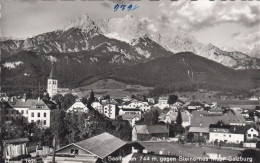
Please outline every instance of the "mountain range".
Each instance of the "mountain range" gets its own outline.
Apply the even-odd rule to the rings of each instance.
[[[236,80],[244,78],[242,83],[236,86],[241,87],[247,85],[254,88],[255,81],[251,81],[251,77],[234,70],[247,69],[260,69],[260,59],[251,57],[241,52],[227,52],[211,44],[206,45],[198,42],[195,38],[187,35],[176,34],[174,36],[162,36],[158,33],[150,32],[143,21],[139,20],[130,15],[123,18],[111,18],[96,20],[90,19],[86,14],[73,20],[66,26],[62,29],[45,33],[29,38],[22,40],[11,39],[0,42],[1,54],[2,58],[1,62],[2,70],[2,86],[12,90],[14,86],[18,87],[35,85],[38,81],[45,83],[47,77],[50,70],[51,63],[55,62],[59,80],[61,85],[74,87],[82,85],[87,80],[96,80],[101,77],[118,79],[126,82],[141,83],[154,86],[164,83],[183,86],[188,83],[198,85],[203,84],[216,87],[226,87],[224,83],[228,81],[231,83]],[[31,81],[25,78],[30,75]],[[219,84],[212,84],[218,80]],[[164,65],[168,65],[166,70]],[[218,76],[222,79],[214,78]],[[211,74],[220,74],[215,76]],[[233,87],[230,83],[229,87]]]

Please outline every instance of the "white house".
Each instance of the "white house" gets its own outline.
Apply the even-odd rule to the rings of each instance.
[[[141,114],[141,110],[139,109],[137,109],[133,108],[135,109],[129,108],[121,108],[119,111],[119,115],[130,114]]]
[[[143,107],[148,106],[148,103],[146,102],[142,102],[135,100],[134,102],[134,99],[131,103],[127,103],[121,107],[126,108],[139,108]]]
[[[258,97],[254,96],[248,99],[251,101],[258,101],[259,100]]]
[[[168,104],[168,97],[159,97],[158,102],[158,104]]]
[[[89,110],[81,101],[77,101],[66,111],[69,112],[83,112],[88,113],[89,111]]]
[[[56,106],[56,104],[50,101],[48,101],[38,100],[37,103],[32,106],[28,109],[28,122],[31,123],[35,123],[40,127],[50,127],[51,125],[51,120],[54,115],[55,117],[55,112],[57,111]]]
[[[93,102],[91,105],[92,107],[100,113],[103,114],[104,110],[103,112],[103,105],[99,102]]]
[[[118,114],[118,107],[116,105],[112,104],[108,104],[104,106],[104,116],[105,114],[108,118],[112,119],[115,119]]]
[[[248,129],[246,133],[246,139],[248,140],[252,140],[256,139],[259,134],[257,130],[252,127]]]
[[[225,125],[222,123],[220,124],[211,124],[209,127],[209,141],[211,142],[215,142],[215,141],[219,142],[234,143],[238,144],[242,142],[244,142],[245,138],[244,135],[246,130],[245,126],[235,126]]]

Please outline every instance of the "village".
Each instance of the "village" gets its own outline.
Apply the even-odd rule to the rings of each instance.
[[[260,132],[260,105],[242,106],[231,105],[227,106],[221,106],[216,102],[208,103],[200,101],[193,101],[187,98],[181,97],[174,95],[155,97],[139,98],[135,96],[127,96],[120,99],[111,97],[107,95],[95,98],[94,89],[87,98],[78,98],[72,94],[65,94],[66,90],[58,88],[58,81],[55,77],[52,70],[47,82],[47,91],[42,98],[38,97],[37,99],[28,98],[26,93],[21,97],[8,97],[5,93],[1,92],[1,108],[0,113],[1,131],[1,140],[0,152],[3,162],[42,162],[46,163],[57,162],[155,162],[194,161],[200,162],[212,160],[215,161],[239,161],[250,162],[258,160],[252,151],[259,151]],[[259,97],[254,97],[248,100],[259,102]],[[23,132],[19,124],[27,124]],[[37,137],[38,132],[43,132],[43,135]],[[76,126],[72,129],[67,129],[69,126]],[[70,97],[66,103],[65,97]]]

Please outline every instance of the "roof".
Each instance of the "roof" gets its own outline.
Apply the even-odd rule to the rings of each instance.
[[[122,117],[123,120],[130,120],[134,118],[138,118],[141,119],[142,115],[140,114],[123,114]]]
[[[245,134],[249,128],[248,126],[231,126],[230,131],[232,133],[241,134]]]
[[[85,140],[75,143],[77,145],[98,156],[103,159],[104,158],[111,154],[126,144],[128,143],[106,132],[101,134]]]
[[[10,105],[13,107],[28,107],[28,108],[36,104],[38,101],[37,99],[28,99],[25,101],[22,100],[24,99],[17,99],[13,102],[10,102]]]
[[[190,127],[189,132],[198,133],[209,133],[209,128],[207,127]]]
[[[169,133],[169,130],[166,125],[150,125],[152,126],[147,126],[147,128],[150,134],[161,133]]]
[[[218,128],[229,129],[232,127],[230,125],[218,124],[210,124],[209,128]]]
[[[192,123],[190,123],[192,127],[209,127],[210,124],[215,124],[220,120],[222,116],[220,115],[214,115],[210,114],[206,111],[193,111],[192,113],[191,122]]]
[[[229,112],[225,113],[221,119],[222,122],[226,124],[233,123],[245,123],[245,118],[242,116],[235,114],[232,113],[232,112]]]
[[[135,128],[137,133],[140,134],[149,134],[149,133],[148,129],[146,125],[135,125],[135,127],[133,128]]]
[[[41,110],[49,110],[56,109],[56,104],[53,102],[45,100],[40,100],[38,101],[37,99],[37,102],[31,106],[30,105],[30,110],[36,110],[34,109]],[[37,108],[37,106],[42,106],[42,108]]]
[[[28,142],[30,140],[27,138],[16,138],[18,139],[13,139],[5,140],[3,141],[7,144],[20,143]]]
[[[54,75],[56,75],[54,70],[54,66],[52,65],[51,71],[48,79],[56,79],[56,76]]]
[[[123,111],[142,111],[140,109],[130,108],[122,108]]]

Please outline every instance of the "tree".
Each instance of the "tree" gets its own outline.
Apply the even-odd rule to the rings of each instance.
[[[149,112],[145,112],[144,117],[144,122],[147,126],[148,125],[158,124],[160,112],[161,111],[157,108],[152,108]]]
[[[187,135],[187,140],[188,142],[192,142],[193,138],[194,138],[194,134],[189,132]]]
[[[75,103],[77,96],[74,95],[70,93],[64,95],[64,99],[62,103],[62,108],[66,110],[73,104]]]
[[[110,100],[110,96],[111,95],[107,94],[103,97],[105,100]]]
[[[61,107],[62,109],[62,104],[64,100],[64,99],[63,95],[59,94],[57,94],[53,96],[52,99],[52,100],[56,102],[60,109]]]
[[[90,105],[95,101],[94,92],[92,91],[91,90],[90,95],[88,102],[88,105]]]
[[[168,100],[168,104],[175,104],[173,103],[177,102],[178,98],[178,96],[176,95],[169,95]]]
[[[176,120],[176,123],[181,126],[183,121],[182,120],[182,116],[179,108]]]

